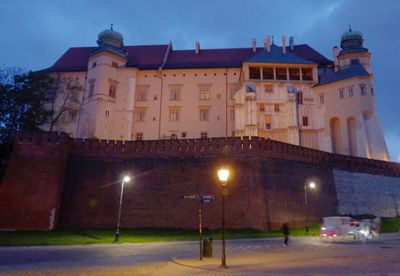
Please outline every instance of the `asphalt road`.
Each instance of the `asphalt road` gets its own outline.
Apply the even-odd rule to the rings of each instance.
[[[283,247],[281,239],[236,240],[227,242],[227,261],[230,268],[226,270],[219,268],[220,242],[214,242],[214,258],[208,258],[203,261],[198,260],[199,248],[197,242],[169,242],[134,244],[67,246],[0,247],[0,275],[156,275],[249,275],[268,272],[281,274],[298,272],[306,274],[310,273],[383,273],[400,275],[400,234],[385,235],[379,240],[365,242],[348,240],[340,241],[322,241],[318,238],[292,238],[290,247]]]

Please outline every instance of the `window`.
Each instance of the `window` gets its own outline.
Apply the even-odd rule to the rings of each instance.
[[[353,95],[353,88],[349,88],[348,95],[349,93],[349,97],[353,97],[354,93]]]
[[[259,67],[249,67],[249,78],[252,79],[261,79],[261,68]]]
[[[69,111],[69,122],[71,123],[75,123],[77,118],[77,111]]]
[[[232,108],[229,110],[229,115],[230,121],[234,121],[235,119],[235,110],[236,109]]]
[[[89,86],[90,84],[89,89],[89,97],[93,96],[94,94],[94,90],[95,80],[91,80]]]
[[[111,81],[109,87],[109,96],[115,98],[116,96],[117,85],[115,81]]]
[[[186,138],[187,137],[187,133],[186,132],[182,132],[181,135],[182,138]]]
[[[97,61],[94,61],[92,64],[92,68],[95,68],[97,65]]]
[[[79,100],[79,92],[77,91],[72,91],[70,95],[70,100],[76,102],[80,101]]]
[[[145,116],[146,110],[144,109],[138,109],[136,112],[136,121],[139,122],[144,122],[145,120]]]
[[[373,87],[369,88],[371,89],[371,95],[374,95],[374,88]]]
[[[312,81],[313,79],[313,72],[311,68],[304,68],[300,69],[302,70],[302,80],[308,81]]]
[[[363,97],[364,96],[366,95],[365,86],[360,86],[360,93]]]
[[[324,103],[324,95],[320,95],[319,98],[320,96],[320,102],[321,104]]]
[[[297,94],[297,104],[303,104],[303,94],[300,90]]]
[[[300,69],[298,68],[289,68],[289,79],[292,80],[300,80]]]
[[[143,140],[144,136],[145,135],[141,132],[137,132],[136,135],[136,140],[139,141]]]
[[[268,84],[269,85],[264,85],[264,89],[266,93],[273,93],[273,86]]]
[[[351,65],[359,64],[359,59],[351,59]]]
[[[217,99],[221,99],[221,94],[217,94]]]
[[[344,98],[344,92],[345,91],[341,90],[339,92],[339,98],[342,99]]]
[[[176,133],[172,133],[174,134],[171,134],[171,139],[177,139],[178,137]]]
[[[172,121],[179,121],[180,119],[180,108],[172,107],[174,108],[170,108],[169,113],[169,120]]]
[[[106,109],[105,112],[105,117],[110,117],[110,110]]]
[[[279,112],[280,111],[280,107],[279,104],[274,104],[274,110],[275,112]]]
[[[261,112],[265,112],[265,105],[264,104],[260,104],[259,107],[259,111]]]
[[[48,102],[53,102],[55,100],[56,96],[56,89],[52,89],[47,92],[45,101]]]
[[[200,90],[200,100],[210,100],[210,88],[206,87],[201,87]]]
[[[209,121],[209,108],[200,108],[200,121]]]
[[[287,80],[287,69],[285,68],[276,68],[276,79],[279,80]]]
[[[201,132],[200,134],[200,138],[203,139],[209,138],[208,137],[208,132]]]
[[[263,79],[273,80],[274,78],[274,69],[269,67],[263,67],[262,69],[263,75]]]
[[[230,100],[234,100],[235,94],[240,88],[240,86],[236,84],[228,84],[229,98]]]
[[[144,89],[140,89],[137,94],[137,101],[147,101],[147,91]]]
[[[268,130],[272,129],[272,118],[269,114],[268,116],[265,116],[265,128]]]
[[[170,94],[170,100],[173,101],[180,101],[181,99],[181,89],[177,87],[173,87],[172,89],[171,87]]]
[[[304,126],[308,126],[309,121],[308,123],[308,117],[307,116],[303,116],[302,119],[302,125]]]
[[[112,67],[117,68],[118,67],[118,63],[114,61],[112,63]]]

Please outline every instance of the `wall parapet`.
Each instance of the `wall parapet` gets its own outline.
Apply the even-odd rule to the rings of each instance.
[[[40,132],[20,132],[16,139],[17,143],[22,144],[33,144],[37,146],[44,144],[51,144],[66,143],[68,146],[69,156],[78,157],[103,158],[158,158],[181,157],[204,157],[227,156],[251,156],[275,158],[318,164],[321,166],[331,166],[338,169],[373,173],[400,177],[400,164],[392,162],[336,154],[290,144],[258,137],[228,137],[200,139],[147,140],[143,141],[102,140],[77,138],[73,139],[64,134]]]

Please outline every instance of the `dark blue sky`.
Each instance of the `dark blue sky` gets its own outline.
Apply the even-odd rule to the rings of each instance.
[[[116,30],[122,33],[126,45],[167,43],[171,39],[174,49],[190,49],[194,47],[194,40],[200,40],[201,48],[250,47],[252,38],[257,38],[258,45],[262,45],[263,37],[268,34],[276,36],[275,42],[280,45],[280,35],[295,36],[295,43],[306,43],[332,60],[332,46],[340,44],[340,37],[350,23],[354,29],[364,33],[364,45],[372,54],[372,69],[374,73],[377,106],[392,160],[400,162],[400,92],[398,88],[400,68],[400,0],[344,0],[340,1],[326,0],[260,1],[212,0],[155,1],[87,0],[62,0],[36,0],[1,0],[0,5],[0,66],[15,66],[35,70],[51,66],[70,46],[95,46],[98,32],[108,28],[112,22]]]

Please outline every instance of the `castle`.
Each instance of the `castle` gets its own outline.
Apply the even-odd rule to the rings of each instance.
[[[71,137],[111,140],[150,140],[182,138],[187,139],[255,136],[329,152],[374,159],[389,160],[388,153],[375,105],[375,92],[373,86],[373,76],[370,66],[371,53],[363,46],[363,37],[361,33],[350,29],[342,35],[340,47],[333,47],[334,62],[328,59],[306,44],[295,45],[291,36],[287,45],[286,36],[282,36],[282,45],[278,47],[270,36],[266,36],[263,47],[258,47],[254,39],[250,48],[202,49],[198,40],[193,50],[174,50],[171,42],[165,45],[124,46],[122,35],[111,28],[98,34],[97,47],[86,47],[70,48],[53,66],[43,71],[75,78],[81,84],[81,92],[73,97],[77,102],[77,110],[69,112],[55,130],[67,132]]]

